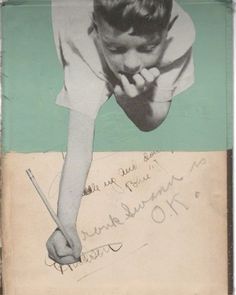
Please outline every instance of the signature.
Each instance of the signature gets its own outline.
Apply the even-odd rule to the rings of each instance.
[[[101,235],[104,231],[108,231],[114,228],[125,225],[128,220],[135,217],[144,210],[146,209],[148,204],[152,203],[157,200],[163,195],[167,193],[178,183],[183,182],[188,175],[171,175],[165,184],[160,185],[158,189],[152,192],[150,196],[146,199],[140,201],[136,205],[131,208],[127,204],[123,202],[120,204],[121,208],[121,217],[114,216],[110,214],[108,216],[108,220],[105,224],[101,225],[95,225],[92,230],[89,231],[81,230],[81,238],[85,241],[90,238]],[[176,209],[175,209],[177,205],[180,206],[186,210],[188,210],[188,206],[178,199],[179,194],[175,193],[171,200],[166,200],[166,205],[172,210],[175,215],[178,215]],[[153,221],[157,223],[163,223],[165,219],[165,213],[162,208],[158,205],[156,205],[153,210],[151,216]],[[150,176],[147,173],[147,177],[145,176],[141,179],[129,183],[129,191],[133,192],[133,190],[141,183],[148,181]],[[194,161],[191,165],[190,172],[191,173],[196,169],[198,169],[206,164],[206,160],[207,159],[203,158],[198,161]]]
[[[61,265],[55,262],[49,263],[46,260],[45,263],[48,267],[53,267],[54,269],[62,274],[69,270],[72,271],[76,269],[80,266],[86,264],[91,263],[95,261],[99,258],[103,257],[109,253],[116,253],[120,251],[123,246],[123,242],[117,242],[113,243],[110,243],[102,245],[85,252],[82,252],[81,257],[81,261],[73,264],[67,265]]]
[[[130,218],[134,218],[138,215],[137,214],[144,210],[147,206],[148,204],[153,202],[160,196],[168,192],[176,183],[181,182],[182,182],[184,178],[182,176],[180,177],[173,175],[171,177],[165,185],[161,185],[158,189],[158,190],[152,193],[150,197],[140,202],[135,206],[134,205],[132,209],[128,207],[125,203],[121,203],[122,212],[123,214],[123,218],[119,218],[110,214],[109,214],[107,223],[100,226],[95,226],[92,231],[88,232],[83,230],[81,232],[81,237],[84,241],[97,235],[101,235],[104,231],[107,231],[113,228],[124,225]]]

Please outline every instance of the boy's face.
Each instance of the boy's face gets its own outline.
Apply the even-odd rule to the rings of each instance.
[[[163,49],[164,41],[166,37],[166,32],[159,33],[158,31],[149,35],[132,35],[132,28],[126,32],[120,31],[109,25],[105,20],[100,17],[97,26],[98,30],[97,32],[99,40],[103,51],[104,57],[108,65],[117,78],[120,79],[119,75],[120,73],[124,75],[131,81],[133,75],[138,73],[144,68],[150,69],[148,68],[156,67],[161,54]]]

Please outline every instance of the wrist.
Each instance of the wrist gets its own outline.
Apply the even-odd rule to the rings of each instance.
[[[74,232],[77,232],[77,229],[76,224],[62,224],[66,232],[70,233]]]
[[[77,228],[76,227],[76,220],[72,219],[74,220],[68,218],[68,217],[61,214],[60,213],[59,211],[58,213],[58,218],[60,221],[60,222],[64,228],[71,229]]]

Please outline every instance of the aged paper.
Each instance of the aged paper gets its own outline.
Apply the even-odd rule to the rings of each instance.
[[[10,0],[2,6],[3,40],[3,138],[2,142],[3,200],[2,210],[4,295],[50,294],[113,295],[212,295],[230,294],[230,253],[231,237],[227,235],[232,223],[227,151],[232,149],[232,93],[231,68],[232,10],[220,0],[180,0],[167,7],[173,1],[115,1],[69,0],[20,1]],[[51,247],[47,252],[46,243],[56,225],[27,174],[29,168],[55,212],[59,201],[58,218],[66,228],[78,204],[69,202],[84,191],[76,225],[82,244],[81,262],[60,266],[56,261],[69,255],[64,253],[60,243],[51,240]],[[107,15],[94,3],[115,5]],[[159,20],[156,24],[156,13],[151,5],[158,2]],[[70,169],[62,171],[68,145],[67,158]],[[70,232],[63,237],[67,242],[76,236]],[[166,18],[161,12],[166,3]],[[90,158],[93,151],[92,166],[89,171]],[[76,120],[71,119],[75,113],[79,113]],[[83,184],[89,170],[85,189]]]
[[[4,196],[3,213],[4,233],[4,288],[7,295],[47,294],[88,295],[129,294],[150,295],[155,294],[172,295],[207,294],[222,295],[227,294],[227,187],[226,152],[131,152],[133,153],[95,153],[93,162],[87,182],[77,224],[83,247],[82,259],[81,263],[60,267],[48,258],[45,243],[55,225],[24,171],[30,168],[52,206],[56,210],[58,188],[64,154],[58,153],[26,154],[9,153],[4,158],[3,192]]]

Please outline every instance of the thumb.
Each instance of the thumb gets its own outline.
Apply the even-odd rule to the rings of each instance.
[[[71,239],[70,244],[71,242],[72,250],[72,256],[77,259],[81,256],[81,252],[82,248],[80,240],[78,236],[73,236]]]

